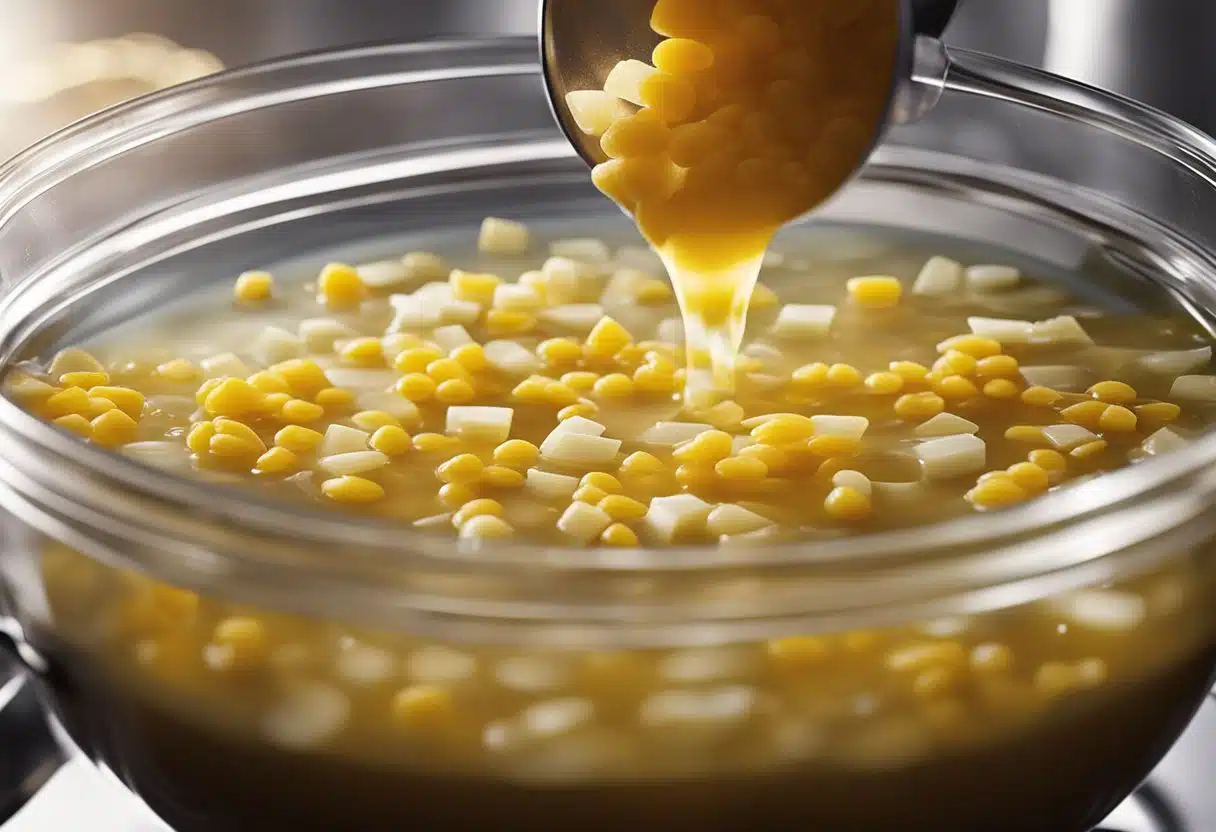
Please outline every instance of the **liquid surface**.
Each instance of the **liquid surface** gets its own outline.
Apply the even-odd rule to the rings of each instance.
[[[570,93],[566,102],[585,133],[597,136],[605,160],[592,171],[595,184],[635,218],[644,237],[661,253],[678,294],[686,323],[692,367],[705,362],[705,370],[688,376],[688,395],[710,404],[716,393],[733,393],[735,362],[750,298],[765,250],[780,226],[807,213],[836,191],[862,163],[877,135],[894,79],[901,9],[897,0],[849,3],[742,0],[720,3],[662,0],[652,9],[651,28],[664,38],[651,55],[652,65],[630,56],[609,73],[604,90]]]

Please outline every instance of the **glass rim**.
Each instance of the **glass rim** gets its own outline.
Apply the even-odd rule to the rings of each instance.
[[[1110,558],[1145,540],[1134,531],[1118,539],[1103,534],[1078,542],[1077,529],[1094,535],[1093,520],[1155,506],[1166,513],[1138,529],[1163,531],[1202,515],[1216,478],[1204,475],[1216,461],[1216,433],[1197,438],[1186,453],[1167,454],[1069,488],[1067,494],[990,514],[978,514],[915,528],[839,539],[767,544],[744,548],[707,546],[613,551],[495,542],[491,556],[401,525],[269,501],[247,492],[188,479],[87,444],[35,418],[7,398],[0,398],[0,484],[21,473],[19,453],[49,454],[62,471],[74,469],[105,484],[118,500],[136,500],[183,514],[205,504],[210,526],[298,545],[366,548],[373,566],[404,570],[447,565],[466,571],[649,574],[772,572],[832,566],[882,573],[891,564],[929,553],[921,569],[957,563],[965,574],[966,592],[1053,576],[1067,570],[1107,569]],[[535,60],[535,38],[514,37],[371,46],[311,53],[231,70],[113,107],[65,128],[0,166],[0,229],[31,195],[121,152],[131,142],[146,142],[234,112],[339,93],[429,80],[507,74],[536,75],[539,95],[541,71]],[[1042,109],[1151,146],[1216,185],[1216,142],[1174,118],[1130,100],[997,58],[955,50],[946,92],[1007,98],[1011,103]],[[361,592],[385,592],[375,570],[361,575],[357,560],[340,573],[318,570],[313,577],[327,586]],[[303,578],[312,567],[262,562],[243,551],[222,553],[224,558],[244,559],[267,580]],[[0,320],[12,315],[20,289],[0,301]],[[384,72],[370,74],[358,69],[364,61],[385,59]],[[1050,538],[1058,544],[1031,551],[1026,543]],[[157,568],[132,555],[129,564],[156,573]],[[320,73],[311,84],[299,84],[299,71]],[[406,58],[420,60],[420,68],[391,68]],[[1176,493],[1183,483],[1192,489],[1185,500]],[[1009,560],[1015,553],[1023,559],[1015,569]],[[975,560],[978,553],[987,555],[984,568]]]

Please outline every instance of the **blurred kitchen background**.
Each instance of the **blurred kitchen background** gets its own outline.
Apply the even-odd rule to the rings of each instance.
[[[536,18],[536,0],[154,0],[0,0],[0,158],[64,124],[116,100],[210,72],[297,52],[372,41],[533,32]],[[946,38],[954,45],[995,53],[1127,94],[1180,116],[1211,132],[1216,132],[1216,107],[1210,104],[1203,79],[1215,77],[1216,2],[1209,0],[965,0]],[[573,2],[612,2],[608,0],[569,0]]]

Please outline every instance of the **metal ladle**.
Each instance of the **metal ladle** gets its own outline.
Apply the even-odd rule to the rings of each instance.
[[[559,125],[581,157],[592,167],[605,160],[598,138],[581,131],[566,104],[567,92],[588,89],[601,89],[610,70],[626,57],[647,60],[661,38],[648,26],[656,0],[540,0],[540,41],[543,72],[548,98]],[[949,57],[940,39],[960,0],[893,0],[892,14],[898,14],[898,38],[887,100],[878,119],[869,127],[873,141],[856,160],[852,170],[841,170],[835,187],[842,186],[865,161],[889,125],[912,123],[930,110],[940,98],[949,66]]]

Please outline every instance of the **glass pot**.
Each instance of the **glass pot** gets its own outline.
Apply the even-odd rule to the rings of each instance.
[[[593,830],[1085,830],[1102,819],[1148,773],[1181,732],[1209,689],[1216,658],[1215,437],[1010,511],[894,534],[743,550],[569,551],[505,544],[480,553],[401,528],[261,500],[80,444],[0,398],[0,505],[5,510],[3,573],[9,637],[72,741],[179,830],[342,829],[579,828]],[[529,38],[319,53],[230,72],[112,109],[63,131],[0,169],[0,360],[6,364],[88,338],[256,265],[405,231],[422,236],[470,228],[485,214],[622,224],[551,123]],[[892,132],[860,179],[827,209],[823,218],[1009,246],[1062,273],[1084,272],[1105,296],[1143,305],[1173,294],[1205,322],[1216,307],[1216,147],[1197,131],[1138,105],[989,57],[959,53],[941,103],[924,123]],[[197,636],[231,613],[259,618],[270,644],[216,673]],[[442,701],[398,696],[410,680],[452,694]],[[1002,651],[1001,635],[1034,633],[1026,656]],[[1078,164],[1101,153],[1110,165]]]

